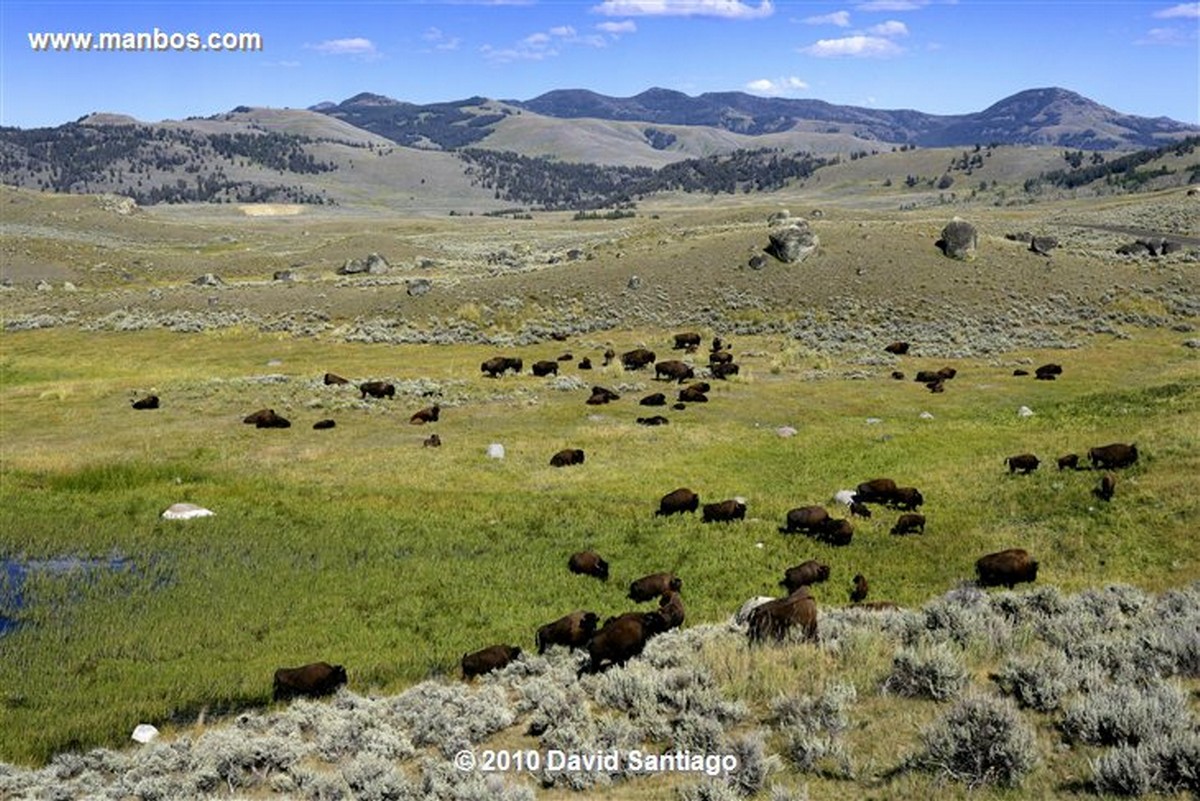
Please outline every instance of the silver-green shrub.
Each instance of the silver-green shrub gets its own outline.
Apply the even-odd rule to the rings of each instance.
[[[1132,796],[1144,795],[1152,792],[1166,794],[1189,793],[1193,796],[1200,794],[1200,732],[1192,731],[1175,731],[1170,734],[1152,738],[1135,745],[1117,746],[1090,763],[1093,771],[1093,784],[1098,792],[1106,794]]]
[[[927,698],[942,701],[958,696],[968,684],[968,674],[958,655],[943,643],[932,646],[902,649],[893,656],[891,671],[881,686],[884,692],[912,698]]]
[[[488,684],[474,689],[462,683],[446,684],[427,680],[398,696],[390,702],[390,713],[398,723],[408,730],[416,746],[435,745],[448,757],[470,744],[478,742],[513,723],[515,715],[509,704],[505,690],[498,684]]]
[[[967,785],[972,788],[987,784],[1017,786],[1038,762],[1035,732],[1009,701],[985,696],[970,696],[963,699],[922,732],[923,750],[911,759],[912,766]]]
[[[1065,657],[1058,651],[1031,657],[1013,657],[1008,660],[993,678],[1004,693],[1013,696],[1021,706],[1043,712],[1050,712],[1060,708],[1066,696],[1076,689],[1078,682],[1073,677],[1073,669]]]
[[[1062,724],[1063,731],[1072,740],[1093,745],[1136,745],[1142,741],[1189,728],[1193,724],[1185,693],[1175,685],[1159,681],[1144,686],[1118,684],[1087,694],[1067,709]]]

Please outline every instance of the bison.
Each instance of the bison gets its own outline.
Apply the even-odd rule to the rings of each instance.
[[[907,354],[910,346],[908,342],[902,341],[896,341],[891,343],[884,348],[885,351],[894,355],[903,355]]]
[[[891,530],[891,534],[896,535],[903,535],[915,532],[925,533],[925,519],[924,515],[915,513],[908,513],[900,516]]]
[[[865,519],[871,518],[872,514],[868,506],[862,502],[856,501],[852,501],[848,507],[849,513],[853,516],[861,517]]]
[[[531,368],[534,376],[541,377],[552,375],[557,375],[558,371],[558,365],[557,361],[542,360],[534,363]]]
[[[691,385],[681,390],[678,394],[678,401],[681,403],[706,403],[708,399],[705,393],[708,390],[701,390],[698,385]]]
[[[948,366],[939,369],[936,374],[937,374],[939,380],[950,380],[956,377],[957,372],[955,368],[949,367]]]
[[[889,376],[894,380],[902,381],[905,380],[905,374],[901,371],[892,371]]]
[[[942,380],[943,376],[940,375],[938,371],[928,370],[920,370],[916,375],[915,382],[918,383],[928,384]]]
[[[814,505],[796,508],[789,510],[786,516],[785,526],[778,530],[782,533],[792,533],[796,532],[809,533],[817,531],[829,521],[830,517],[828,513],[823,507]]]
[[[589,357],[584,357],[579,361],[578,365],[578,369],[583,370],[589,370],[593,369],[592,363]]]
[[[292,425],[287,419],[280,416],[272,409],[261,409],[244,418],[243,422],[247,424],[254,424],[256,428],[288,428]]]
[[[889,505],[902,510],[909,511],[913,511],[923,504],[923,496],[917,488],[911,487],[899,487],[892,493],[892,498]]]
[[[829,519],[815,534],[817,539],[830,545],[839,546],[849,545],[853,535],[853,528],[851,523],[844,519]]]
[[[609,573],[609,564],[595,551],[588,550],[574,553],[569,557],[568,568],[571,573],[592,576],[604,581],[608,581]]]
[[[326,662],[317,662],[294,668],[281,668],[275,671],[273,683],[273,697],[275,701],[287,700],[296,696],[317,697],[332,694],[342,685],[347,683],[347,673],[342,665],[333,666]]]
[[[666,398],[664,393],[654,393],[644,397],[639,400],[639,405],[648,406],[662,406],[666,405]]]
[[[722,501],[717,503],[705,504],[702,509],[702,522],[726,522],[744,519],[746,512],[746,504],[741,498],[735,498]]]
[[[602,366],[609,366],[616,355],[615,352],[612,348],[607,348],[603,355],[603,359]]]
[[[805,640],[815,640],[817,636],[817,611],[815,602],[809,593],[807,586],[801,586],[784,598],[769,601],[757,607],[750,613],[748,637],[751,644],[759,643],[769,638],[781,643],[793,628],[800,628]]]
[[[1114,443],[1105,446],[1092,448],[1088,450],[1088,458],[1095,469],[1115,469],[1127,467],[1137,462],[1138,454],[1136,444],[1128,444]]]
[[[464,680],[469,680],[476,676],[482,675],[504,667],[521,655],[521,648],[514,646],[499,644],[490,646],[475,652],[464,654],[461,659],[462,676]]]
[[[662,594],[658,610],[663,622],[664,630],[668,630],[681,627],[685,618],[685,610],[681,594],[674,590],[668,590]]]
[[[630,612],[608,620],[600,630],[596,632],[588,643],[589,662],[578,671],[581,676],[585,672],[596,673],[608,666],[623,665],[631,658],[640,654],[649,638],[666,630],[666,621],[659,610],[647,613]]]
[[[729,376],[738,375],[740,371],[740,366],[732,362],[716,364],[711,366],[710,371],[713,378],[727,380]]]
[[[719,351],[710,353],[709,360],[710,367],[714,367],[718,365],[732,363],[734,358],[732,352],[728,351]]]
[[[555,467],[562,467],[580,464],[584,462],[585,455],[583,449],[563,449],[552,456],[550,462],[550,466]]]
[[[423,441],[423,447],[432,448],[441,447],[442,443],[440,436],[435,432]]]
[[[679,488],[667,494],[661,498],[659,508],[656,512],[656,516],[667,516],[687,512],[695,512],[699,506],[699,495],[687,488]]]
[[[858,604],[865,600],[869,591],[869,584],[863,575],[860,573],[855,575],[852,587],[849,594],[849,599],[851,603]]]
[[[131,405],[134,410],[151,410],[160,408],[160,400],[158,396],[153,394],[131,401]]]
[[[669,591],[681,591],[682,580],[672,573],[662,572],[647,575],[632,582],[628,594],[628,598],[636,602],[644,602],[652,599]]]
[[[674,342],[673,349],[693,349],[698,347],[701,341],[701,337],[699,333],[691,332],[679,333],[674,335]]]
[[[684,362],[676,360],[658,361],[655,366],[655,375],[656,379],[662,379],[674,381],[681,383],[685,380],[694,378],[694,372],[692,367]]]
[[[313,424],[313,430],[321,430],[332,429],[337,425],[334,419],[322,419]]]
[[[350,384],[349,380],[336,374],[330,372],[326,372],[323,377],[323,382],[325,386],[334,385],[339,385]]]
[[[627,370],[638,370],[654,362],[656,358],[656,354],[654,352],[644,348],[638,348],[621,354],[621,360],[623,367]]]
[[[814,560],[809,560],[800,564],[786,569],[784,579],[779,582],[789,593],[794,592],[797,588],[827,581],[830,574],[829,566]]]
[[[481,365],[481,372],[492,378],[498,378],[506,372],[510,370],[519,374],[523,369],[523,360],[515,357],[496,356],[484,361]]]
[[[636,418],[636,423],[647,426],[654,426],[665,425],[669,423],[669,419],[661,415],[657,415],[649,417],[640,417]]]
[[[1039,464],[1039,459],[1035,455],[1028,453],[1023,453],[1006,458],[1005,462],[1008,467],[1010,474],[1019,471],[1023,474],[1027,475],[1038,468]]]
[[[886,478],[877,478],[857,485],[853,500],[863,503],[887,503],[891,501],[895,494],[897,486],[894,480]]]
[[[440,413],[440,407],[437,403],[433,405],[422,409],[413,414],[409,419],[410,424],[419,425],[438,421]]]
[[[602,405],[619,399],[620,395],[613,391],[600,386],[593,386],[591,395],[585,403],[588,405]]]
[[[594,612],[579,610],[568,614],[552,622],[538,628],[535,637],[539,655],[544,654],[547,648],[553,645],[563,645],[570,649],[585,647],[597,628],[600,619]]]
[[[395,396],[395,388],[393,384],[381,381],[370,381],[362,384],[358,387],[361,393],[361,399],[365,399],[369,395],[375,398],[381,398],[385,397],[392,398]]]
[[[1029,371],[1022,369],[1018,368],[1013,371],[1012,375],[1015,377],[1020,377],[1029,376]]]
[[[1053,363],[1048,363],[1035,369],[1035,379],[1040,380],[1055,380],[1057,376],[1062,375],[1063,369],[1061,365]]]
[[[1057,466],[1059,471],[1066,469],[1070,469],[1074,470],[1078,469],[1078,454],[1072,453],[1057,458]]]
[[[979,586],[1005,586],[1011,590],[1018,583],[1035,581],[1039,562],[1032,559],[1028,552],[1023,549],[1008,549],[1000,552],[988,554],[977,560],[975,567]]]
[[[1103,501],[1110,501],[1114,495],[1116,482],[1116,476],[1111,473],[1106,473],[1102,478],[1097,487],[1093,489],[1093,495]]]

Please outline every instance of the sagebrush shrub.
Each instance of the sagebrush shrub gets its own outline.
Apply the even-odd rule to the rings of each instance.
[[[972,788],[987,784],[1017,786],[1038,762],[1034,730],[1008,701],[985,696],[970,696],[962,700],[922,732],[923,750],[912,759],[913,766],[965,784]]]
[[[1021,706],[1034,709],[1040,712],[1049,712],[1060,708],[1066,696],[1076,688],[1077,682],[1073,680],[1071,665],[1061,653],[1053,652],[1033,657],[1014,657],[1009,659],[993,678],[1004,693],[1013,696]]]
[[[931,647],[899,650],[893,658],[891,671],[881,686],[884,692],[912,698],[928,698],[941,701],[955,697],[962,692],[968,681],[968,674],[958,655],[944,645],[936,645]]]
[[[770,773],[778,768],[778,757],[766,753],[766,734],[760,730],[755,730],[745,735],[728,741],[728,752],[736,757],[738,762],[737,770],[725,778],[727,782],[739,795],[745,797],[753,796],[762,790]]]
[[[789,728],[809,732],[825,732],[838,735],[849,727],[848,710],[857,700],[857,691],[853,684],[837,683],[827,688],[825,692],[815,698],[806,695],[778,697],[771,704],[772,715],[781,729]]]
[[[699,783],[678,788],[678,796],[681,801],[740,801],[740,797],[735,790],[723,782],[712,779],[708,779]]]
[[[1090,763],[1093,771],[1093,782],[1097,792],[1118,795],[1138,796],[1153,792],[1165,794],[1188,792],[1194,796],[1200,793],[1200,732],[1192,731],[1176,731],[1166,735],[1152,738],[1135,745],[1117,746]]]
[[[1193,724],[1185,693],[1174,685],[1160,681],[1144,686],[1120,684],[1087,694],[1067,709],[1062,724],[1063,731],[1072,740],[1093,745],[1136,745],[1143,740],[1185,729]]]

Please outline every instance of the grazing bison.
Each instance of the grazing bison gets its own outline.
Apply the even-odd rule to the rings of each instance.
[[[579,610],[568,614],[552,622],[538,628],[535,637],[539,655],[544,654],[547,648],[553,645],[563,645],[570,649],[585,647],[594,633],[599,622],[599,618],[594,612]]]
[[[721,501],[717,503],[705,504],[702,509],[702,522],[726,522],[744,519],[746,512],[746,504],[738,498]]]
[[[592,363],[589,357],[584,357],[579,361],[578,365],[578,369],[583,370],[589,370],[593,369]]]
[[[681,383],[685,380],[694,378],[693,368],[684,362],[676,360],[658,361],[655,366],[655,378],[676,381]]]
[[[247,424],[254,424],[256,428],[288,428],[292,425],[287,419],[280,416],[272,409],[261,409],[244,418],[243,422]]]
[[[506,371],[511,370],[518,374],[523,370],[523,360],[515,357],[496,356],[484,361],[481,365],[481,372],[482,372],[493,378],[498,378]]]
[[[334,385],[339,385],[350,384],[349,380],[336,374],[330,372],[326,372],[323,377],[323,382],[325,386]]]
[[[901,371],[894,371],[889,376],[894,380],[904,381],[906,375]]]
[[[681,403],[706,403],[708,399],[705,393],[708,390],[701,390],[698,385],[691,385],[679,391],[678,400]]]
[[[362,384],[358,387],[361,393],[361,399],[365,399],[369,395],[375,398],[382,398],[384,397],[393,398],[395,394],[395,388],[393,384],[381,381],[370,381]]]
[[[719,351],[717,352],[710,353],[709,359],[709,363],[711,367],[723,364],[728,364],[732,363],[734,358],[732,352],[728,351]]]
[[[654,352],[644,348],[638,348],[621,354],[621,360],[623,367],[627,370],[637,370],[655,362],[656,356]]]
[[[612,348],[607,348],[603,355],[603,359],[602,366],[609,366],[616,355],[615,352]]]
[[[636,602],[648,601],[669,591],[681,591],[682,580],[670,572],[661,572],[647,575],[632,582],[628,593],[628,598]]]
[[[541,377],[558,374],[558,365],[557,361],[542,360],[534,363],[531,368],[534,376]]]
[[[440,436],[435,432],[423,441],[423,447],[432,448],[441,447],[442,443]]]
[[[939,393],[944,393],[945,389],[944,381],[939,379],[939,380],[925,384],[926,388],[932,393],[938,394]]]
[[[337,425],[334,419],[323,419],[313,424],[313,430],[319,430],[332,429]]]
[[[462,677],[466,680],[504,667],[520,656],[522,650],[518,647],[501,644],[490,646],[473,653],[463,654],[461,661]]]
[[[805,640],[815,640],[817,636],[817,611],[815,602],[809,593],[807,586],[801,586],[784,598],[772,600],[757,607],[750,613],[748,637],[751,644],[759,643],[769,638],[781,643],[793,628],[799,628],[802,632]]]
[[[857,516],[866,519],[871,518],[872,514],[869,508],[866,504],[856,501],[852,501],[848,508],[851,516]]]
[[[588,405],[602,405],[619,399],[620,395],[613,391],[600,386],[593,386],[591,395],[585,403]]]
[[[136,410],[151,410],[160,408],[160,400],[158,396],[154,395],[149,395],[142,398],[131,401],[132,408]]]
[[[1138,461],[1138,453],[1136,444],[1128,444],[1115,443],[1104,446],[1092,448],[1088,450],[1088,458],[1095,469],[1116,469],[1130,466]]]
[[[852,587],[849,594],[849,599],[851,603],[858,604],[865,600],[869,591],[869,584],[863,575],[860,573],[855,575]]]
[[[685,610],[681,594],[674,590],[669,590],[661,595],[658,611],[663,620],[664,630],[668,630],[681,627],[685,618]]]
[[[709,369],[712,375],[715,379],[727,380],[730,375],[739,375],[740,367],[735,363],[730,362],[726,363],[716,364]]]
[[[568,362],[574,360],[573,354],[569,352],[565,352],[556,357],[556,361],[563,362]]]
[[[1038,468],[1039,460],[1035,455],[1027,453],[1023,453],[1006,458],[1005,462],[1008,467],[1010,474],[1019,471],[1023,474],[1027,475]]]
[[[1035,379],[1040,380],[1055,380],[1057,376],[1062,374],[1063,369],[1060,364],[1048,363],[1035,369]]]
[[[889,505],[905,511],[913,511],[923,504],[923,496],[917,488],[911,487],[898,487],[893,494]]]
[[[648,406],[662,406],[666,405],[666,396],[662,393],[654,393],[644,397],[639,400],[639,405]]]
[[[603,627],[595,633],[587,645],[590,661],[578,671],[581,676],[584,672],[595,673],[611,665],[623,665],[631,658],[640,654],[649,638],[665,630],[666,622],[659,610],[647,613],[629,612],[606,621]]]
[[[1015,377],[1021,377],[1028,376],[1029,372],[1026,370],[1018,368],[1013,371],[1012,375]]]
[[[814,560],[809,560],[800,564],[786,569],[784,579],[779,582],[789,593],[794,592],[797,588],[827,581],[830,574],[829,566]]]
[[[897,486],[894,480],[886,478],[877,478],[857,485],[854,500],[863,503],[887,503],[891,501],[897,491]]]
[[[273,683],[273,697],[275,701],[287,700],[296,696],[317,697],[332,694],[342,685],[347,683],[347,673],[342,665],[333,666],[326,662],[317,662],[294,668],[281,668],[275,671]]]
[[[778,530],[782,533],[812,533],[818,530],[828,523],[830,517],[828,513],[823,507],[814,505],[796,508],[789,510],[786,516],[785,526]]]
[[[902,535],[917,532],[925,534],[925,519],[924,515],[915,513],[908,513],[900,516],[891,530],[891,534],[896,535]]]
[[[850,544],[853,534],[852,524],[846,519],[831,519],[815,533],[816,538],[823,542],[835,546],[844,546]]]
[[[986,555],[977,560],[975,567],[979,586],[1005,586],[1011,590],[1018,583],[1035,581],[1039,564],[1023,549],[1008,549],[1002,551]]]
[[[583,449],[563,449],[552,456],[550,462],[550,466],[555,467],[562,467],[580,464],[584,462],[585,455]]]
[[[949,367],[948,366],[939,369],[936,374],[940,380],[950,380],[956,377],[957,372],[955,368]]]
[[[437,403],[433,405],[422,409],[413,414],[410,418],[410,424],[419,425],[432,422],[437,422],[440,414],[440,407]]]
[[[1098,486],[1093,491],[1093,495],[1098,498],[1105,501],[1110,501],[1114,495],[1116,482],[1116,476],[1111,473],[1106,473],[1102,478]]]
[[[661,497],[659,509],[655,512],[656,516],[667,516],[687,512],[695,512],[699,506],[699,495],[687,488],[679,488]]]
[[[1058,457],[1057,462],[1058,470],[1070,469],[1074,470],[1078,469],[1078,454],[1073,453]]]
[[[700,345],[701,339],[700,334],[693,332],[686,332],[684,333],[678,333],[674,335],[674,342],[673,349],[681,349],[696,348]]]
[[[891,343],[883,349],[887,352],[896,355],[903,355],[907,354],[910,346],[908,342],[902,341],[897,341]]]
[[[669,419],[661,415],[657,415],[649,417],[640,417],[636,418],[636,423],[647,426],[654,426],[665,425],[669,423]]]
[[[607,582],[609,575],[609,564],[595,551],[588,550],[574,553],[569,557],[568,568],[571,573],[591,576]]]
[[[928,370],[921,370],[916,373],[915,382],[920,383],[927,384],[939,381],[943,378],[938,371]]]

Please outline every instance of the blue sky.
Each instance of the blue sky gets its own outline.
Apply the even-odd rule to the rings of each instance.
[[[935,0],[859,0],[855,2],[806,2],[783,0],[454,0],[347,2],[30,2],[0,1],[0,125],[26,127],[57,125],[95,111],[121,112],[147,121],[209,115],[244,105],[298,108],[369,91],[420,104],[476,96],[525,100],[552,89],[579,88],[625,97],[656,85],[694,94],[734,90],[888,109],[909,108],[942,115],[978,111],[1021,89],[1059,85],[1123,112],[1200,123],[1200,2],[1142,2]],[[169,34],[247,32],[261,35],[261,51],[86,52],[34,51],[30,32],[154,32]]]

